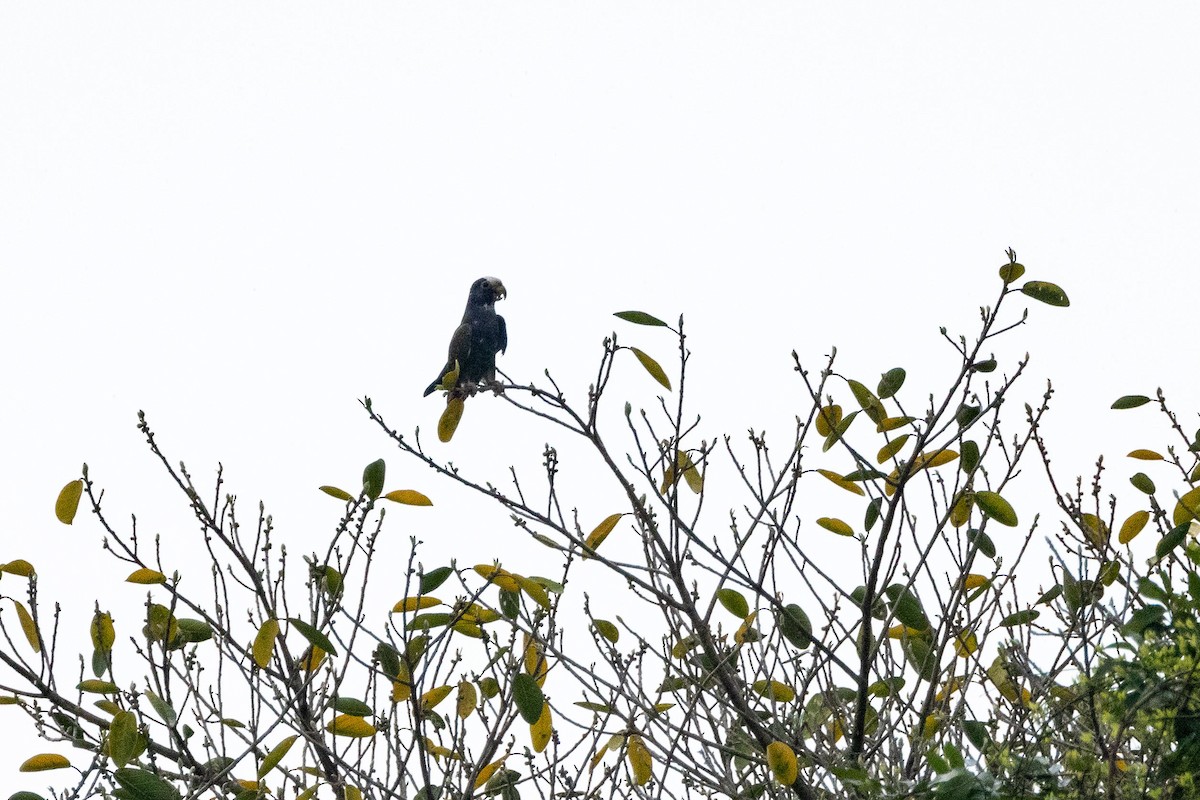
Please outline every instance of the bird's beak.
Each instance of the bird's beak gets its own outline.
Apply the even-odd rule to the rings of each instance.
[[[492,279],[492,287],[495,302],[496,301],[503,299],[507,296],[507,291],[502,282],[498,279]]]

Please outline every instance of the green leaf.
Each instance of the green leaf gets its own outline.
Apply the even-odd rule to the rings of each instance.
[[[812,625],[807,615],[798,604],[787,604],[781,612],[776,612],[776,623],[782,636],[790,643],[799,649],[806,649],[812,643]]]
[[[188,643],[197,643],[210,640],[213,636],[213,631],[210,625],[206,621],[188,618],[180,618],[176,620],[179,631],[184,641]]]
[[[980,451],[977,443],[972,440],[967,440],[962,442],[960,453],[960,468],[966,473],[970,473],[975,470],[979,463],[980,459]]]
[[[955,415],[955,419],[960,428],[966,428],[979,417],[982,409],[978,406],[974,406],[966,404],[961,404],[956,411]]]
[[[283,759],[299,737],[299,734],[286,737],[275,746],[264,758],[257,772],[257,777],[260,781],[273,770]]]
[[[987,726],[983,723],[978,721],[970,720],[962,723],[963,730],[970,742],[979,750],[983,750],[988,743],[990,743],[991,739]]]
[[[612,622],[602,619],[594,619],[593,624],[596,631],[605,639],[612,643],[618,642],[620,634],[619,629]]]
[[[931,682],[937,677],[938,667],[934,654],[928,643],[919,637],[906,636],[902,640],[902,649],[908,661],[922,679]]]
[[[611,706],[605,704],[586,701],[576,701],[573,705],[598,713],[610,713],[612,710]]]
[[[737,617],[743,619],[749,615],[749,608],[747,600],[741,593],[734,589],[730,588],[725,588],[717,591],[717,599],[728,612]]]
[[[419,590],[421,595],[425,595],[434,591],[442,585],[449,577],[453,571],[451,567],[447,566],[443,566],[432,570],[422,575],[420,579]]]
[[[296,618],[289,618],[289,622],[307,639],[310,644],[318,647],[329,655],[337,655],[337,651],[326,635],[308,623]]]
[[[993,372],[997,366],[997,362],[995,358],[991,358],[979,361],[972,364],[971,369],[977,372],[986,373]]]
[[[658,382],[668,390],[671,390],[671,384],[665,372],[659,364],[650,356],[641,350],[635,347],[630,347],[631,350],[648,373]]]
[[[136,716],[131,711],[120,711],[114,715],[110,725],[108,738],[109,754],[116,767],[124,767],[135,755],[138,748],[140,738]]]
[[[180,794],[176,789],[164,780],[153,774],[140,769],[125,768],[114,771],[113,776],[119,786],[127,792],[130,800],[179,800]]]
[[[545,701],[544,696],[534,677],[521,671],[513,677],[513,696],[519,712],[526,723],[533,725],[540,719]]]
[[[1121,410],[1136,408],[1151,402],[1151,398],[1143,395],[1128,395],[1118,398],[1111,406],[1112,409]]]
[[[828,451],[833,445],[837,443],[847,431],[860,411],[855,411],[844,417],[836,424],[826,438],[822,448],[822,452]]]
[[[881,515],[882,497],[876,497],[868,504],[864,519],[864,530],[870,531]]]
[[[978,552],[989,558],[994,559],[996,555],[996,549],[994,543],[988,535],[976,529],[972,529],[968,531],[968,542],[977,546]]]
[[[1131,484],[1136,488],[1148,495],[1152,495],[1156,491],[1156,487],[1152,479],[1144,473],[1140,472],[1132,476],[1130,479]]]
[[[1018,524],[1018,518],[1015,511],[1009,503],[997,493],[988,491],[976,492],[975,499],[976,504],[986,516],[1005,526],[1014,527]]]
[[[1171,551],[1180,545],[1184,540],[1190,527],[1190,522],[1184,522],[1173,529],[1162,538],[1156,547],[1155,556],[1160,559],[1164,557]]]
[[[900,584],[892,584],[884,591],[891,603],[893,613],[898,621],[910,628],[920,631],[925,631],[930,627],[928,619],[919,601],[913,592]]]
[[[668,327],[667,323],[647,313],[638,311],[624,311],[620,312],[615,312],[614,316],[626,321],[634,324],[647,326]]]
[[[365,466],[363,474],[363,492],[372,500],[377,500],[382,493],[386,470],[384,459],[379,459]]]
[[[374,712],[371,706],[356,698],[350,697],[338,697],[334,703],[334,709],[340,713],[361,717],[366,717],[373,716]]]
[[[1040,612],[1034,609],[1029,609],[1011,614],[1002,619],[1000,623],[1001,627],[1012,627],[1029,624],[1035,620],[1040,616]]]
[[[394,679],[398,677],[400,670],[399,654],[394,647],[385,642],[381,642],[376,646],[375,654],[381,669],[387,677]]]
[[[906,371],[902,368],[896,367],[883,374],[877,388],[878,397],[885,399],[894,396],[902,386],[906,377]]]
[[[848,380],[849,386],[857,402],[870,419],[877,424],[887,416],[880,401],[866,386],[855,380]]]
[[[1041,281],[1028,281],[1023,285],[1021,292],[1034,299],[1049,305],[1059,307],[1066,307],[1070,305],[1069,299],[1062,288],[1053,283]]]
[[[73,523],[83,491],[83,481],[78,479],[67,483],[60,492],[56,500],[55,513],[58,520],[64,524],[69,525]]]
[[[168,703],[151,690],[147,689],[144,694],[160,719],[169,726],[175,725],[178,719],[177,714],[169,703]]]

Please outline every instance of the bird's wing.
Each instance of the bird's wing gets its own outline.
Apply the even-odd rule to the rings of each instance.
[[[502,353],[506,351],[508,341],[505,317],[497,315],[498,325],[498,337],[499,351]]]
[[[454,332],[451,338],[448,350],[448,365],[452,369],[456,360],[461,364],[465,361],[471,349],[472,329],[471,322],[464,320]]]

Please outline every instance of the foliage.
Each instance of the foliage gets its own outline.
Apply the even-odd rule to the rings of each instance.
[[[994,344],[1028,318],[1007,311],[1015,301],[1068,306],[1066,292],[1048,281],[1027,281],[1011,250],[994,304],[982,308],[974,337],[944,336],[956,363],[938,387],[912,387],[904,367],[884,364],[876,381],[841,373],[835,350],[815,372],[794,352],[795,386],[804,398],[795,429],[778,449],[763,431],[708,439],[685,394],[690,360],[682,317],[675,326],[641,310],[616,314],[639,346],[605,338],[597,376],[579,404],[548,375],[550,389],[506,380],[502,401],[549,431],[537,479],[513,469],[504,485],[466,472],[387,423],[369,398],[363,407],[406,465],[433,468],[442,495],[471,490],[497,506],[554,560],[553,577],[463,553],[451,563],[425,569],[415,539],[390,613],[373,604],[377,545],[391,503],[407,518],[432,500],[415,489],[392,489],[383,459],[365,467],[361,488],[320,487],[345,508],[323,551],[307,554],[299,570],[261,505],[248,526],[220,471],[206,496],[183,465],[174,468],[143,417],[138,426],[195,517],[209,563],[173,570],[155,542],[111,521],[87,468],[63,489],[54,513],[69,525],[82,504],[146,598],[140,623],[131,625],[98,600],[88,631],[59,630],[59,610],[39,597],[34,565],[18,560],[1,566],[14,616],[3,615],[4,703],[24,712],[43,739],[73,744],[78,755],[33,754],[28,771],[75,768],[60,796],[377,798],[558,797],[1185,797],[1200,756],[1198,573],[1200,550],[1186,535],[1200,505],[1195,442],[1186,437],[1160,392],[1157,404],[1186,446],[1131,454],[1165,486],[1182,485],[1173,504],[1144,471],[1130,476],[1138,508],[1118,522],[1118,498],[1102,494],[1102,460],[1089,488],[1061,489],[1041,427],[1054,392],[1016,413],[1008,403],[1028,361],[1000,364]],[[1054,582],[1045,592],[1018,578],[1042,523],[1036,502],[1014,487],[1023,464],[1040,460],[1063,523],[1051,536]],[[575,496],[559,476],[561,450],[587,454],[596,476]],[[613,399],[615,373],[629,369],[653,400]],[[1133,556],[1154,531],[1158,537],[1149,568]],[[651,354],[669,340],[677,355],[669,370]],[[1123,414],[1152,402],[1133,394],[1113,404]]]

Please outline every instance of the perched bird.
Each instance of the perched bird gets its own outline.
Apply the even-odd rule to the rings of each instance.
[[[495,312],[494,303],[506,296],[506,289],[499,279],[492,277],[481,277],[471,285],[462,321],[453,334],[449,345],[447,362],[433,382],[426,389],[423,395],[428,396],[441,386],[459,397],[471,393],[481,381],[495,383],[496,353],[505,351],[507,346],[507,333],[505,320]],[[444,379],[455,370],[457,364],[458,374],[452,385],[444,385]]]

